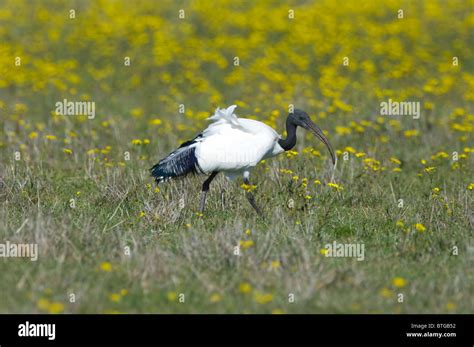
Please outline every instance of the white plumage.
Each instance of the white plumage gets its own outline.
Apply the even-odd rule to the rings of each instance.
[[[197,140],[195,144],[197,161],[199,166],[204,173],[219,172],[223,172],[228,178],[233,179],[256,166],[262,159],[276,155],[284,151],[282,147],[278,144],[278,140],[281,138],[274,129],[263,123],[252,119],[238,118],[234,113],[236,106],[234,105],[222,110],[218,108],[214,115],[208,119],[214,121],[208,128],[203,131],[201,138]]]

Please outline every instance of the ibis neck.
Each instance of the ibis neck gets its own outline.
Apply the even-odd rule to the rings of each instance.
[[[281,147],[286,151],[291,150],[296,144],[296,125],[292,122],[289,120],[287,120],[286,125],[287,137],[284,139],[280,139],[278,142]]]

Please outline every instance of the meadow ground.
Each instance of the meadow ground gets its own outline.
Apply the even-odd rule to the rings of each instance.
[[[0,260],[0,312],[101,313],[473,313],[473,159],[474,101],[473,42],[474,17],[472,1],[288,1],[221,1],[218,7],[213,2],[159,1],[0,1],[0,243],[37,243],[39,259],[7,258]],[[307,111],[327,135],[338,153],[338,165],[334,174],[325,147],[301,130],[295,150],[260,164],[253,172],[254,192],[267,217],[259,220],[246,200],[240,181],[228,182],[220,175],[211,187],[204,215],[197,214],[201,175],[156,186],[149,175],[149,168],[183,141],[191,138],[206,126],[206,118],[217,108],[236,103],[238,116],[262,120],[282,133],[289,104]],[[325,245],[331,242],[364,244],[365,260],[325,257]],[[419,102],[421,117],[381,115],[380,103],[389,100]],[[64,100],[95,102],[95,117],[56,114],[55,103]],[[219,196],[225,188],[225,210]],[[333,174],[336,185],[328,185]]]

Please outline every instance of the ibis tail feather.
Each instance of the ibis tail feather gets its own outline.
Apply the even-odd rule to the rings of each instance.
[[[190,173],[197,173],[202,171],[198,163],[195,152],[196,146],[193,144],[196,142],[189,141],[189,146],[184,144],[165,158],[160,161],[151,168],[151,173],[157,183],[160,183],[170,179],[184,176]]]

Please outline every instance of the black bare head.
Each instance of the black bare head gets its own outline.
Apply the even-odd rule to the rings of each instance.
[[[336,162],[336,158],[333,150],[328,140],[320,128],[314,124],[314,123],[306,112],[301,110],[296,109],[291,113],[289,113],[286,123],[287,130],[288,136],[285,140],[281,140],[280,145],[286,150],[290,149],[295,146],[296,140],[296,127],[299,126],[311,132],[319,139],[325,144],[329,151],[334,165]]]
[[[297,109],[296,109],[291,113],[289,113],[287,120],[288,121],[292,122],[295,126],[305,127],[309,120],[310,122],[311,120],[308,114],[304,111]]]

